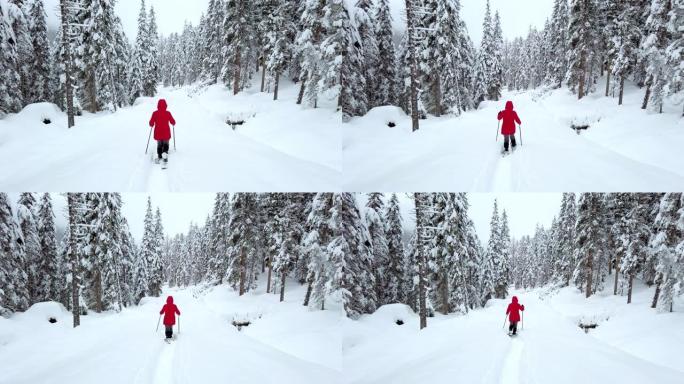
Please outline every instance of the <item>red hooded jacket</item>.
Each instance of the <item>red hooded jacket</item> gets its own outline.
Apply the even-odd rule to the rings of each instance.
[[[158,110],[153,113],[151,119],[149,123],[150,127],[154,127],[154,139],[157,141],[169,141],[171,138],[171,134],[170,125],[177,125],[173,117],[169,111],[167,111],[167,104],[164,99],[160,99],[158,103]]]
[[[520,320],[520,315],[519,311],[524,311],[524,305],[519,304],[518,302],[518,298],[515,296],[513,296],[512,301],[513,302],[509,304],[507,308],[506,314],[509,315],[509,321],[512,322],[519,322]]]
[[[503,120],[502,131],[502,135],[515,135],[516,131],[516,127],[515,123],[521,124],[521,120],[519,118],[517,114],[514,110],[513,101],[507,101],[505,110],[498,113],[498,120]]]
[[[176,314],[180,315],[181,314],[177,306],[173,302],[173,297],[169,295],[167,299],[167,303],[162,308],[159,315],[164,314],[163,324],[166,326],[171,326],[175,325],[175,316]]]

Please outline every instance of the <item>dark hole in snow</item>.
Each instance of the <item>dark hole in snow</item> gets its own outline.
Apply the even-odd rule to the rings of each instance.
[[[396,123],[391,121],[390,122],[389,121],[387,125],[389,128],[393,128],[396,127]]]
[[[229,120],[226,121],[226,124],[230,125],[234,131],[238,126],[241,126],[245,124],[245,121],[243,120],[239,120],[233,121],[229,119]]]
[[[400,319],[397,319],[396,322],[396,324],[400,326],[403,325],[404,325],[404,321]]]
[[[44,124],[47,125],[51,124],[51,120],[48,118],[44,118],[43,121]]]
[[[578,135],[582,132],[580,131],[585,131],[589,129],[590,127],[590,125],[576,125],[574,124],[570,127],[574,130],[575,130]]]
[[[57,319],[53,317],[50,317],[48,321],[53,324],[57,322]]]
[[[238,328],[238,331],[241,331],[242,327],[246,327],[250,325],[252,323],[249,321],[232,321],[232,325]]]
[[[579,326],[581,328],[586,332],[584,333],[588,333],[590,329],[596,329],[598,326],[599,325],[594,323],[588,324],[580,323]]]

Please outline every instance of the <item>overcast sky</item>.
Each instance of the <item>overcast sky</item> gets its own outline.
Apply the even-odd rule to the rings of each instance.
[[[553,0],[526,0],[522,1],[500,0],[491,0],[492,12],[499,10],[501,16],[503,33],[505,38],[510,39],[526,35],[531,24],[539,29],[543,28],[546,18],[550,17],[553,6]],[[154,4],[160,33],[164,36],[174,32],[181,32],[186,20],[194,25],[198,24],[202,13],[206,11],[209,0],[146,0],[147,8]],[[462,10],[461,15],[467,25],[471,37],[476,45],[479,46],[482,34],[482,26],[485,10],[485,0],[461,0]],[[117,0],[116,10],[122,21],[126,33],[129,39],[134,40],[137,33],[137,20],[140,8],[140,0]],[[405,0],[390,0],[396,29],[402,29],[405,22],[404,8]],[[45,0],[50,25],[54,27],[58,24],[57,10],[58,0]]]
[[[511,235],[515,238],[534,234],[537,224],[549,228],[555,215],[559,213],[562,194],[507,193],[500,194],[488,193],[469,193],[468,198],[470,204],[469,215],[473,221],[479,238],[484,245],[489,240],[490,223],[493,211],[494,199],[498,201],[500,215],[504,208],[507,212]],[[400,199],[405,228],[412,231],[415,226],[415,206],[411,195],[403,193],[398,195]],[[365,196],[359,196],[360,204],[365,204]]]
[[[553,8],[553,0],[524,0],[520,1],[504,0],[491,0],[492,15],[498,10],[500,14],[504,39],[510,40],[514,38],[526,36],[531,25],[539,29],[543,28],[546,19],[551,16]],[[470,35],[475,45],[479,47],[482,36],[482,28],[486,5],[486,0],[460,0],[462,9],[461,16],[467,26]],[[395,28],[403,31],[405,23],[405,0],[391,0],[392,12]]]

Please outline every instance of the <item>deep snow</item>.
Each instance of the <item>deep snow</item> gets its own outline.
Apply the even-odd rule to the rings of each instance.
[[[120,313],[92,314],[81,317],[82,325],[73,330],[70,314],[54,303],[37,304],[27,312],[7,319],[0,318],[0,384],[93,383],[130,383],[137,384],[186,383],[340,383],[342,365],[341,348],[341,310],[333,304],[328,311],[310,311],[301,305],[305,289],[292,281],[284,303],[278,303],[278,295],[251,292],[241,298],[224,286],[204,291],[197,287],[186,289],[166,289],[162,298],[146,298],[141,306],[125,309]],[[181,312],[181,328],[177,339],[168,345],[163,340],[163,326],[155,333],[155,326],[167,294],[172,294]],[[231,323],[233,319],[253,319],[251,325],[239,331]],[[56,314],[57,324],[50,324],[47,319]]]
[[[298,88],[295,84],[283,82],[279,101],[272,101],[272,94],[260,93],[256,85],[235,97],[225,86],[215,85],[199,91],[196,86],[177,89],[162,88],[156,98],[139,98],[134,106],[121,109],[113,113],[105,112],[76,118],[76,128],[66,129],[66,116],[49,103],[30,105],[20,113],[0,119],[0,190],[7,192],[21,192],[27,190],[85,192],[101,191],[136,192],[269,192],[340,191],[342,165],[341,144],[341,117],[330,100],[322,100],[319,110],[295,105]],[[176,120],[177,152],[171,151],[169,169],[162,171],[160,166],[152,163],[151,154],[157,152],[154,140],[150,145],[150,156],[144,154],[149,132],[148,122],[159,98],[165,98]],[[246,123],[235,131],[225,121],[246,118]],[[44,117],[49,117],[53,124],[43,125]]]
[[[624,106],[617,106],[617,99],[604,97],[597,92],[579,101],[566,89],[551,91],[506,92],[500,102],[484,102],[479,110],[466,112],[460,117],[448,116],[421,121],[421,130],[412,134],[410,118],[397,107],[380,107],[346,125],[343,136],[344,190],[359,191],[397,191],[550,192],[590,191],[621,192],[680,191],[684,188],[684,153],[681,149],[684,138],[684,121],[681,117],[681,104],[667,103],[664,115],[640,110],[643,91],[630,84],[626,90]],[[513,101],[522,121],[523,145],[511,156],[503,158],[500,153],[504,143],[500,135],[496,141],[497,112],[503,109],[507,100]],[[589,123],[591,127],[579,136],[571,127],[572,123]],[[387,126],[389,121],[398,124],[394,129]]]
[[[574,288],[564,288],[556,294],[546,295],[544,290],[514,291],[526,308],[523,317],[524,325],[518,336],[510,338],[503,326],[507,301],[494,299],[484,308],[462,315],[436,316],[428,319],[428,327],[420,332],[417,317],[408,307],[394,304],[380,308],[375,314],[364,316],[357,322],[349,320],[344,323],[345,382],[357,384],[368,383],[553,383],[561,384],[592,383],[614,383],[634,384],[651,383],[672,384],[684,382],[684,356],[680,353],[684,341],[684,303],[679,302],[675,313],[660,314],[648,307],[654,289],[638,286],[635,292],[633,304],[627,306],[625,297],[601,293],[587,300]],[[599,327],[587,334],[578,327],[579,320],[597,319]],[[396,325],[396,319],[403,319],[404,325]]]

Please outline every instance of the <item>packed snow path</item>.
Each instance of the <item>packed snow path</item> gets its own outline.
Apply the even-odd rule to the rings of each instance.
[[[516,337],[508,337],[506,327],[502,328],[507,302],[494,299],[485,309],[473,311],[464,316],[439,316],[428,319],[428,328],[418,331],[418,319],[400,306],[384,306],[376,314],[362,317],[358,322],[347,322],[345,334],[345,376],[350,384],[370,384],[393,383],[399,384],[432,383],[436,384],[467,383],[499,384],[518,383],[535,384],[554,383],[563,384],[617,382],[625,384],[642,384],[646,382],[673,384],[684,382],[684,371],[626,352],[582,331],[573,320],[564,316],[534,294],[519,293],[520,300],[525,306],[524,327]],[[674,340],[670,343],[659,345],[660,349],[679,344]],[[400,326],[395,325],[397,317],[406,323]],[[633,329],[639,329],[644,325],[630,324]],[[677,354],[676,346],[669,353]],[[640,353],[648,354],[653,351],[647,350]]]
[[[203,296],[194,297],[192,290],[166,291],[162,298],[147,299],[142,306],[124,310],[121,314],[89,315],[82,318],[82,326],[70,330],[70,319],[66,313],[57,325],[49,325],[45,319],[32,317],[28,314],[5,322],[17,322],[20,327],[5,335],[2,328],[6,323],[0,323],[0,359],[3,363],[0,378],[1,384],[104,383],[160,384],[220,383],[285,383],[289,384],[310,383],[339,383],[340,372],[335,361],[341,358],[340,345],[328,336],[331,332],[339,333],[339,324],[330,324],[300,331],[298,348],[288,348],[283,341],[259,333],[262,327],[267,332],[280,332],[305,324],[307,318],[328,319],[337,317],[325,312],[308,313],[299,300],[273,307],[284,312],[297,311],[301,319],[292,318],[290,323],[280,322],[278,326],[256,324],[254,330],[239,331],[231,325],[233,311],[240,312],[247,309],[264,311],[264,321],[284,315],[267,310],[272,300],[277,303],[277,296],[271,294],[267,301],[237,299],[233,293],[207,302]],[[168,344],[164,340],[163,324],[155,334],[156,323],[166,294],[172,294],[181,311],[181,333],[174,327],[177,338]],[[299,351],[308,348],[308,353]]]
[[[55,112],[46,104],[31,105],[23,112],[0,121],[0,188],[4,191],[58,191],[181,192],[238,191],[261,192],[336,191],[340,189],[341,169],[340,130],[339,115],[332,109],[323,108],[315,110],[296,105],[293,99],[298,87],[288,83],[282,93],[282,100],[273,102],[271,95],[251,90],[233,97],[223,86],[213,86],[191,97],[192,88],[161,89],[158,97],[138,99],[137,104],[114,112],[77,117],[77,126],[69,130],[65,127],[67,118],[60,112]],[[148,123],[159,98],[165,98],[177,123],[175,128],[177,152],[172,141],[169,167],[166,171],[151,161],[156,154],[156,143],[151,139],[148,155],[143,154],[150,130]],[[246,123],[235,131],[225,121],[231,119],[245,119]],[[43,117],[49,117],[54,122],[48,126],[42,123]]]
[[[343,150],[344,156],[344,189],[358,191],[378,190],[385,191],[445,191],[504,192],[613,191],[617,192],[674,191],[684,189],[684,155],[680,147],[684,139],[684,119],[680,118],[681,106],[668,108],[667,113],[660,115],[642,111],[639,107],[643,91],[630,87],[625,98],[625,106],[619,107],[615,99],[592,95],[579,102],[565,89],[545,94],[533,92],[503,94],[502,102],[484,102],[479,110],[465,113],[459,117],[431,118],[421,122],[421,131],[412,134],[410,118],[393,106],[374,109],[367,116],[354,120],[345,127]],[[503,109],[506,100],[512,100],[522,120],[522,146],[518,130],[518,150],[510,156],[502,157],[503,138],[500,134],[496,142],[497,112]],[[591,127],[578,135],[571,127],[575,123],[586,123]],[[388,129],[388,122],[396,123],[397,127]]]

